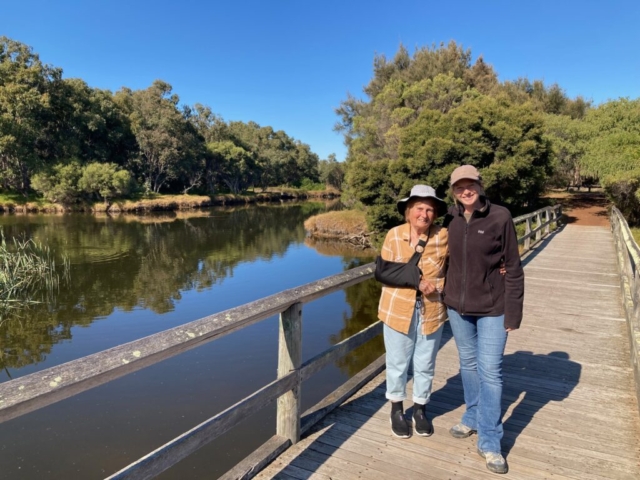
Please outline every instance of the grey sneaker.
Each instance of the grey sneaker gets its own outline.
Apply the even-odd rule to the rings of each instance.
[[[506,474],[508,471],[508,467],[507,463],[505,459],[500,452],[483,452],[478,449],[478,454],[485,459],[487,468],[491,472],[499,474]]]
[[[477,432],[475,430],[470,428],[462,423],[459,423],[450,428],[449,433],[455,438],[466,438]]]

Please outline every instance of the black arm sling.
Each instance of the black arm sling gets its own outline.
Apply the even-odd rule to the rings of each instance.
[[[407,263],[388,261],[383,259],[379,254],[376,258],[375,279],[384,285],[397,288],[411,288],[419,291],[419,284],[423,273],[417,265],[428,241],[428,236],[429,232],[427,232],[427,240],[420,239],[417,244],[413,256],[409,259]]]

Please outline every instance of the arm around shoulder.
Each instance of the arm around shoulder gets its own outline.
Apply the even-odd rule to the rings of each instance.
[[[521,323],[523,314],[524,290],[524,273],[521,262],[515,227],[510,214],[504,226],[504,240],[503,251],[505,266],[507,272],[505,278],[505,328],[510,329],[518,329]]]

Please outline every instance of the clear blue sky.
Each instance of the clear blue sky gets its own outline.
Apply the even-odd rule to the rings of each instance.
[[[492,65],[503,81],[523,76],[561,85],[570,97],[581,95],[598,103],[618,97],[640,98],[640,0],[562,0],[530,2],[515,0],[428,1],[326,0],[313,2],[301,0],[154,1],[120,0],[5,0],[0,12],[0,34],[30,45],[44,62],[63,68],[65,77],[80,77],[91,86],[115,91],[124,86],[136,89],[147,88],[156,78],[169,82],[185,104],[204,103],[226,120],[255,121],[263,126],[270,125],[308,144],[323,159],[333,151],[341,161],[347,153],[341,137],[331,130],[337,119],[334,110],[348,93],[362,97],[362,89],[371,79],[374,54],[381,53],[392,58],[401,42],[412,52],[415,48],[455,40]]]

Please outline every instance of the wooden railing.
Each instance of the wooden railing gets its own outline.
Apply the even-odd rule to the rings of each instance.
[[[229,430],[251,413],[277,400],[277,433],[257,450],[221,478],[227,479],[250,478],[266,464],[299,439],[304,432],[384,369],[384,354],[308,411],[301,413],[300,384],[324,367],[380,334],[383,328],[379,321],[303,363],[301,357],[302,308],[304,304],[374,277],[374,267],[371,263],[164,331],[147,337],[4,383],[0,384],[0,423],[80,393],[194,348],[275,315],[280,314],[279,332],[278,378],[232,406],[198,425],[109,477],[108,479],[148,479],[154,477]],[[525,252],[549,232],[552,225],[558,226],[561,213],[558,205],[515,218],[514,223],[526,222],[526,233],[517,240],[524,243]]]
[[[561,205],[557,205],[548,207],[514,218],[513,221],[516,226],[521,223],[525,223],[525,232],[523,236],[518,237],[518,242],[523,244],[523,250],[521,254],[528,252],[532,246],[539,242],[545,236],[549,233],[552,226],[558,227],[562,216],[562,212]],[[535,228],[533,226],[535,220]]]
[[[627,222],[619,210],[613,206],[610,215],[610,222],[616,248],[625,313],[630,343],[631,362],[633,366],[637,399],[640,407],[640,276],[640,250],[632,235]]]

